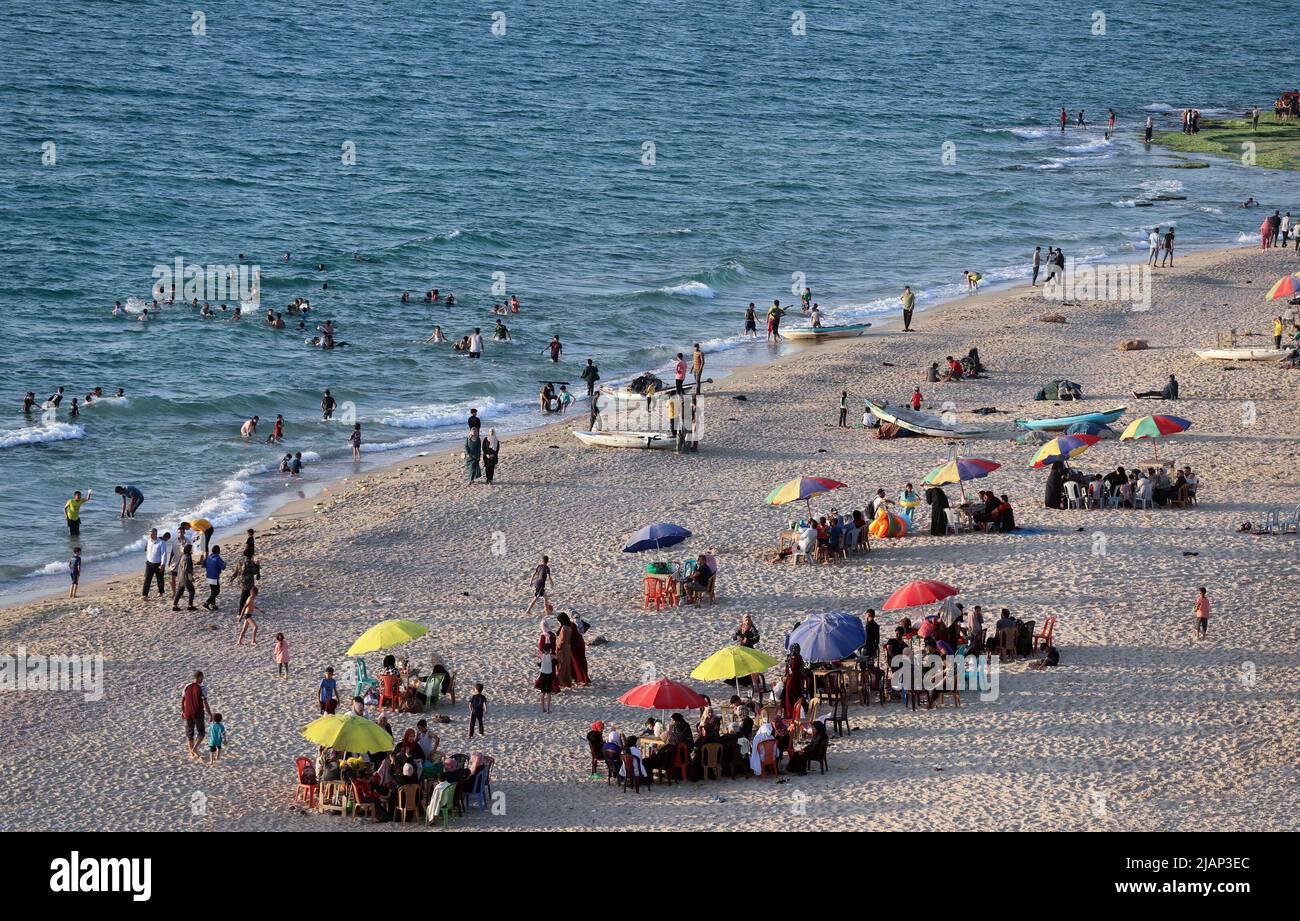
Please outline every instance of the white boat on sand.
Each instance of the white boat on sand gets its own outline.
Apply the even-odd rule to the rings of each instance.
[[[779,332],[782,338],[794,340],[815,340],[835,338],[851,338],[861,336],[873,324],[869,323],[838,326],[800,327],[783,329]]]
[[[676,438],[668,432],[652,431],[639,432],[633,431],[588,431],[574,430],[572,434],[585,445],[622,448],[663,449],[676,447]]]
[[[889,406],[868,399],[865,404],[877,418],[916,433],[933,437],[952,438],[978,437],[988,433],[985,429],[946,423],[940,417],[903,407]]]
[[[1235,361],[1273,361],[1282,360],[1290,356],[1294,350],[1286,348],[1282,349],[1266,348],[1235,347],[1231,348],[1200,350],[1196,351],[1197,357],[1204,360]]]

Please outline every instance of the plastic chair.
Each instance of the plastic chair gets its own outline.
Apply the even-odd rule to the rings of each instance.
[[[345,805],[346,785],[341,781],[323,781],[320,785],[319,797],[317,808],[320,813],[335,813],[341,816],[345,814]]]
[[[352,781],[349,786],[353,802],[352,817],[360,817],[367,814],[373,820],[378,821],[377,806],[378,798],[370,789],[368,781]]]
[[[1146,478],[1142,482],[1140,493],[1136,494],[1134,498],[1134,507],[1149,509],[1153,507],[1153,500],[1152,498],[1154,483],[1150,478]]]
[[[424,680],[424,691],[426,698],[426,702],[424,711],[426,714],[431,712],[436,708],[439,696],[441,695],[443,685],[447,676],[442,673],[434,673]]]
[[[1084,506],[1078,482],[1071,480],[1065,482],[1064,486],[1067,499],[1067,509],[1080,509]]]
[[[760,777],[764,776],[770,772],[774,776],[779,776],[778,757],[778,743],[774,738],[760,742],[757,749],[760,761]]]
[[[670,773],[676,776],[679,781],[685,782],[688,778],[690,758],[687,746],[683,743],[678,743],[673,750],[669,769]]]
[[[476,802],[480,809],[484,811],[488,811],[488,796],[487,792],[489,768],[484,766],[472,778],[467,794],[467,804],[472,804]]]
[[[1032,639],[1033,645],[1033,649],[1045,649],[1052,644],[1055,626],[1057,621],[1057,615],[1049,615],[1045,619],[1041,630],[1034,633]]]
[[[962,529],[960,516],[956,509],[949,508],[944,510],[946,518],[945,536],[948,534],[960,534]]]
[[[1006,627],[999,630],[997,634],[997,652],[1000,658],[1016,659],[1018,628],[1014,627]]]
[[[399,690],[402,680],[400,675],[381,675],[379,681],[381,689],[379,696],[379,714],[384,713],[385,702],[389,703],[394,713],[398,712],[400,699]]]
[[[427,822],[431,825],[435,824],[438,818],[442,818],[444,829],[448,827],[452,818],[452,813],[456,792],[456,785],[448,782],[443,781],[434,787],[426,813]]]
[[[420,808],[419,800],[420,784],[403,784],[398,788],[395,814],[395,818],[399,818],[400,822],[405,823],[413,818],[418,820]]]
[[[653,608],[659,611],[664,605],[666,600],[663,592],[664,581],[651,576],[645,576],[644,583],[643,609]]]
[[[295,759],[295,766],[298,782],[294,798],[294,802],[303,802],[310,808],[316,808],[319,801],[319,782],[303,783],[303,770],[314,763],[311,758],[303,756]]]
[[[625,752],[621,757],[623,770],[620,782],[625,791],[631,786],[638,795],[640,791],[642,765],[640,760]]]
[[[379,681],[369,675],[363,658],[357,657],[354,661],[354,668],[356,680],[354,696],[363,697],[365,689],[371,687],[378,687]]]
[[[723,747],[721,743],[714,742],[704,744],[701,748],[701,764],[703,779],[721,779],[721,758]]]

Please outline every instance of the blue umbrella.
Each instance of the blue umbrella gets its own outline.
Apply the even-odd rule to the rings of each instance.
[[[632,553],[672,546],[685,540],[691,536],[691,532],[685,528],[669,523],[656,523],[641,529],[631,536],[623,551]]]
[[[865,629],[860,617],[840,612],[830,612],[813,615],[799,625],[788,637],[787,647],[797,643],[806,662],[826,662],[847,658],[866,642]]]
[[[1101,438],[1115,438],[1115,433],[1107,425],[1094,422],[1080,422],[1070,425],[1066,430],[1066,434],[1070,435],[1085,434],[1097,436]]]

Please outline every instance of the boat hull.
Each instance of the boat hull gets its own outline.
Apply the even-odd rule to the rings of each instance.
[[[1107,425],[1116,420],[1127,411],[1127,407],[1119,407],[1110,410],[1079,414],[1071,416],[1049,419],[1036,420],[1020,419],[1015,420],[1015,425],[1019,428],[1027,430],[1046,431],[1062,431],[1075,424],[1089,422]]]
[[[576,430],[572,433],[583,445],[603,447],[653,449],[666,449],[675,447],[676,439],[668,433],[660,432],[600,432]]]
[[[868,400],[867,405],[874,415],[886,422],[892,423],[917,434],[943,438],[960,438],[979,437],[987,433],[985,429],[951,426],[945,425],[939,417],[905,408],[887,407],[882,404]]]

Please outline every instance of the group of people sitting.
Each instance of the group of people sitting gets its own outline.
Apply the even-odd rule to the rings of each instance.
[[[427,782],[456,784],[459,797],[473,788],[482,772],[489,772],[495,760],[482,753],[445,753],[440,750],[440,737],[430,730],[426,721],[421,718],[414,728],[407,729],[390,751],[375,753],[348,753],[321,746],[313,764],[305,764],[299,772],[299,782],[305,784],[339,781],[351,785],[346,795],[362,805],[374,805],[377,821],[384,821],[391,817],[397,807],[400,788],[415,784],[417,791]],[[381,715],[375,721],[392,736],[394,731],[387,718]],[[353,713],[361,714],[365,710],[359,697],[352,704]],[[423,809],[429,797],[415,796]]]
[[[982,365],[977,348],[972,347],[967,354],[959,359],[951,355],[945,356],[943,368],[938,362],[933,362],[927,372],[927,381],[931,383],[944,382],[953,382],[984,377],[987,369]]]
[[[990,532],[1010,532],[1017,529],[1013,509],[1006,494],[1000,496],[989,490],[980,490],[978,496],[978,501],[971,504],[968,510],[973,528],[977,530],[986,530]]]
[[[1046,508],[1141,508],[1195,505],[1199,480],[1189,465],[1171,470],[1162,467],[1134,468],[1127,470],[1122,466],[1107,474],[1086,474],[1057,462],[1049,472],[1044,500]]]
[[[809,765],[824,760],[829,739],[822,721],[803,721],[777,714],[769,718],[757,718],[753,700],[733,695],[724,709],[715,708],[709,698],[693,726],[681,713],[673,713],[666,724],[650,716],[639,731],[626,733],[597,720],[587,734],[592,776],[598,776],[598,767],[603,763],[609,775],[627,782],[630,770],[641,783],[652,783],[657,773],[696,781],[710,778],[705,766],[716,764],[717,775],[739,776],[747,770],[759,776],[762,772],[759,747],[764,740],[775,740],[778,771],[781,759],[786,759],[785,773],[806,774]],[[704,753],[711,746],[717,746],[711,759]]]
[[[453,677],[440,657],[436,654],[431,655],[429,670],[423,675],[419,666],[405,658],[399,660],[390,653],[384,657],[382,666],[376,676],[378,683],[368,687],[362,700],[365,705],[378,706],[380,715],[385,711],[384,704],[396,697],[397,705],[387,707],[391,712],[424,713],[429,707],[429,697],[433,692],[434,685],[440,683],[433,702],[437,703],[437,697],[450,696],[454,699]]]

